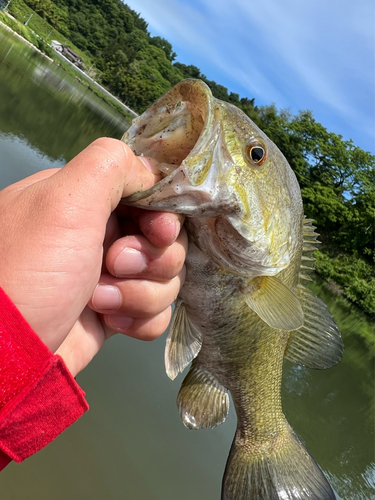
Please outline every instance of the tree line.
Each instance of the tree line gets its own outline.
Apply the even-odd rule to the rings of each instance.
[[[330,132],[313,118],[311,111],[300,111],[296,116],[285,110],[277,110],[274,105],[256,106],[253,98],[242,97],[208,78],[195,65],[186,65],[176,61],[176,55],[171,44],[163,38],[149,34],[147,22],[137,13],[119,0],[24,0],[29,6],[80,49],[89,55],[97,71],[97,79],[126,104],[140,113],[183,78],[200,78],[210,87],[215,97],[238,106],[276,143],[291,165],[300,183],[306,216],[316,220],[323,244],[321,250],[316,252],[318,272],[326,279],[337,283],[346,296],[371,315],[375,314],[374,240],[375,199],[374,176],[375,157],[340,135]]]

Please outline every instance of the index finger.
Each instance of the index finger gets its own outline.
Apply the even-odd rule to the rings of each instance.
[[[137,208],[131,208],[130,211],[131,217],[135,220],[144,236],[155,246],[159,248],[163,248],[172,245],[179,235],[184,222],[184,216],[180,214],[175,214],[167,212],[164,212],[145,210]]]

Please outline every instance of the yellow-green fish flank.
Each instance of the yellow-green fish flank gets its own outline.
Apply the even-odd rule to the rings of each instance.
[[[178,297],[166,341],[165,362],[168,376],[173,379],[191,363],[190,369],[181,386],[177,402],[184,425],[191,429],[214,427],[225,421],[229,407],[229,391],[232,396],[237,416],[237,429],[229,455],[223,481],[221,500],[334,500],[335,496],[323,473],[287,422],[282,410],[281,391],[283,359],[317,369],[329,368],[341,359],[343,348],[340,334],[326,306],[304,286],[313,267],[316,236],[312,222],[304,217],[300,190],[295,176],[283,155],[261,130],[239,109],[213,97],[209,88],[199,80],[185,80],[178,84],[133,122],[123,139],[135,153],[147,156],[159,163],[164,178],[150,189],[122,200],[127,204],[153,210],[162,210],[185,214],[189,243],[186,279]]]

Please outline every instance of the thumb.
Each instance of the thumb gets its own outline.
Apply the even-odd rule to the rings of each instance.
[[[154,167],[148,162],[144,162],[132,152],[130,148],[122,141],[110,138],[102,138],[95,141],[73,159],[53,176],[46,180],[60,185],[59,194],[73,206],[78,204],[82,210],[87,207],[87,211],[106,214],[106,219],[116,207],[122,198],[140,190],[148,189],[160,180],[160,172],[156,169],[157,174],[151,171]]]
[[[2,230],[2,237],[0,241],[0,260],[7,263],[2,269],[0,284],[47,346],[53,351],[60,345],[77,320],[92,294],[100,275],[103,253],[103,243],[108,218],[123,196],[127,196],[135,191],[151,187],[159,178],[146,168],[142,161],[120,140],[104,138],[94,142],[64,167],[57,171],[45,171],[18,183],[1,192],[0,201],[0,219]]]

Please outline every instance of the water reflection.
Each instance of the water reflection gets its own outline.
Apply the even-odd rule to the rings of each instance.
[[[175,402],[182,376],[172,383],[165,375],[163,363],[164,338],[146,345],[131,339],[117,337],[110,340],[103,350],[79,377],[79,382],[87,393],[91,411],[44,450],[19,466],[13,464],[3,471],[1,477],[1,499],[34,500],[88,500],[130,499],[135,500],[189,500],[193,499],[216,500],[220,497],[221,478],[235,428],[235,417],[232,409],[227,422],[212,431],[187,431],[180,421]],[[374,497],[375,465],[373,438],[373,356],[364,337],[357,334],[373,327],[362,314],[344,308],[339,300],[317,283],[314,289],[329,305],[343,333],[346,350],[343,361],[335,368],[323,371],[314,371],[285,362],[283,385],[283,406],[289,421],[328,476],[339,497],[346,500],[369,500]],[[102,135],[120,137],[126,127],[123,118],[107,106],[85,87],[80,86],[75,79],[56,69],[47,60],[0,29],[0,188],[44,168],[60,167],[93,140]]]
[[[3,36],[0,46],[0,131],[27,138],[28,143],[53,159],[68,161],[97,137],[104,136],[120,137],[129,124],[127,120],[95,95],[90,89],[79,84],[78,81],[18,40]]]
[[[44,169],[61,167],[66,163],[62,160],[55,160],[31,145],[26,138],[15,135],[10,133],[6,134],[0,132],[0,168],[1,172],[0,183],[0,189],[21,179],[26,175],[30,175]],[[25,166],[27,166],[27,174],[25,174]]]
[[[317,371],[295,366],[285,361],[283,392],[284,407],[290,423],[303,438],[308,448],[329,477],[332,485],[342,498],[354,500],[369,500],[374,498],[375,466],[375,458],[373,434],[374,414],[374,351],[364,344],[364,338],[373,338],[374,327],[373,322],[353,307],[331,293],[328,286],[322,281],[316,278],[312,288],[327,304],[334,316],[343,335],[345,350],[343,360],[333,369]]]

